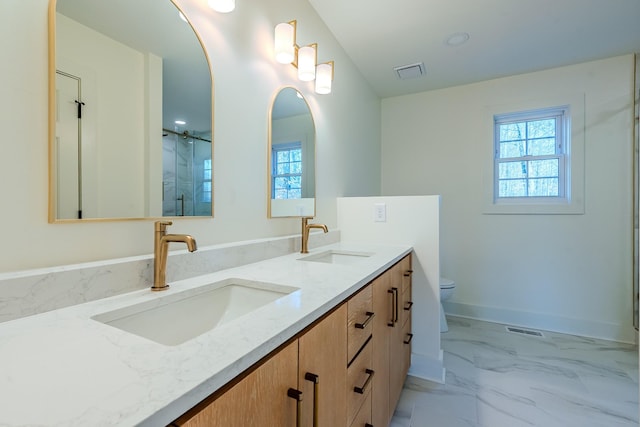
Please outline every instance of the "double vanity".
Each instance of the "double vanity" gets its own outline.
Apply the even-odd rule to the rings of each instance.
[[[411,343],[411,247],[339,243],[315,249],[306,254],[295,253],[170,283],[170,288],[162,292],[141,290],[18,319],[0,324],[0,402],[0,424],[9,426],[28,425],[211,425],[211,419],[224,420],[224,426],[246,425],[249,406],[254,413],[281,417],[264,425],[330,425],[359,426],[388,424],[409,365]]]

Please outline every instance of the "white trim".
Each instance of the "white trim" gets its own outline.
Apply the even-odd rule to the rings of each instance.
[[[446,314],[461,317],[498,323],[534,329],[608,340],[629,343],[636,343],[637,333],[631,324],[623,325],[586,319],[579,319],[541,313],[530,312],[452,302],[443,302]]]
[[[439,350],[439,359],[436,360],[427,356],[415,353],[412,353],[411,358],[411,365],[408,374],[410,376],[443,384],[445,383],[445,377],[446,371],[443,362],[443,351]]]
[[[560,94],[543,100],[527,100],[515,103],[489,106],[485,107],[485,133],[480,136],[487,146],[483,170],[483,214],[584,214],[584,186],[585,120],[585,94]],[[547,198],[543,200],[501,199],[497,203],[494,199],[494,168],[495,158],[494,117],[516,111],[526,111],[539,110],[550,106],[569,105],[569,117],[567,117],[571,131],[570,135],[566,135],[568,141],[564,151],[570,163],[566,165],[566,180],[571,184],[567,189],[566,198],[552,201]]]

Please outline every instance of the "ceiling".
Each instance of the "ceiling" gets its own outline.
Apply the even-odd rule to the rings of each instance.
[[[312,5],[377,94],[382,98],[437,89],[626,54],[640,51],[640,0],[339,0],[308,0]],[[394,67],[424,62],[426,73],[421,77],[404,80],[398,78]],[[470,37],[465,43],[455,46],[447,45],[446,38],[458,33],[467,33]],[[339,78],[340,64],[336,63],[336,79]]]

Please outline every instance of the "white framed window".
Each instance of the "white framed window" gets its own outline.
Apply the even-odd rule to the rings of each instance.
[[[560,93],[545,93],[539,98],[484,106],[485,133],[482,134],[485,160],[482,168],[483,214],[584,214],[585,168],[585,97],[584,93],[566,94]]]
[[[566,172],[568,159],[569,112],[568,106],[529,111],[494,115],[494,202],[499,203],[504,201],[528,203],[534,199],[536,203],[564,201],[568,193],[567,186],[569,179]]]

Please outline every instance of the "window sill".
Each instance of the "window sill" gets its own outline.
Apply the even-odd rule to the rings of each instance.
[[[488,203],[484,205],[483,214],[521,214],[564,215],[577,215],[584,214],[584,204],[582,200],[574,200],[567,202],[566,200],[554,202],[546,202],[542,203],[535,201],[502,201],[495,203]]]

